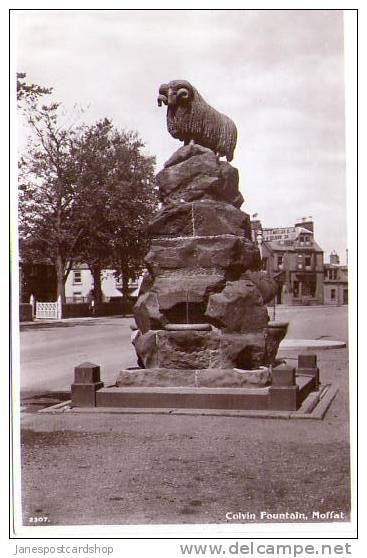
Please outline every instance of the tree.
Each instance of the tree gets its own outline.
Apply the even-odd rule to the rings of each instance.
[[[142,153],[144,145],[137,133],[117,130],[109,119],[104,118],[93,125],[84,128],[77,142],[78,160],[77,199],[76,205],[80,212],[84,212],[84,235],[79,257],[88,264],[93,274],[95,297],[99,303],[102,294],[101,290],[100,279],[102,269],[109,267],[116,269],[116,275],[122,275],[123,293],[127,298],[129,280],[136,278],[143,266],[143,258],[147,249],[146,226],[157,206],[157,197],[155,192],[154,169],[155,159]]]
[[[59,103],[39,106],[39,97],[50,90],[33,85],[28,87],[23,84],[18,91],[23,91],[27,101],[22,109],[32,132],[25,151],[19,159],[19,221],[20,245],[23,261],[38,260],[51,262],[55,266],[57,278],[57,294],[65,301],[65,283],[74,262],[83,231],[81,223],[76,219],[75,200],[76,167],[73,148],[77,136],[74,130],[60,128],[59,123]]]
[[[144,155],[142,151],[144,144],[136,133],[116,130],[109,119],[101,120],[91,126],[63,127],[60,123],[61,104],[57,103],[39,106],[40,98],[51,90],[34,85],[30,86],[18,81],[19,98],[25,100],[23,111],[32,132],[27,148],[19,161],[19,213],[21,248],[24,261],[39,260],[52,262],[56,270],[58,295],[65,301],[65,282],[75,262],[87,262],[94,277],[96,300],[101,300],[102,293],[100,279],[102,269],[114,267],[123,278],[123,291],[127,296],[129,279],[134,278],[141,269],[147,242],[144,228],[157,204],[154,188],[154,158]]]
[[[18,72],[17,75],[17,88],[16,86],[18,106],[22,106],[23,102],[35,105],[42,95],[51,94],[54,88],[48,88],[40,86],[36,84],[28,84],[26,81],[26,73],[22,73]]]

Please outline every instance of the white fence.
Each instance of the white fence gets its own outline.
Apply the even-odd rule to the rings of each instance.
[[[35,302],[36,310],[35,315],[36,319],[53,319],[58,320],[62,318],[62,307],[61,300],[60,298],[55,302]]]

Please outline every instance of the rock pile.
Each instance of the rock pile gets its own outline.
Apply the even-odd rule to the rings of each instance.
[[[276,283],[268,279],[259,271],[261,264],[259,251],[251,239],[250,217],[239,209],[244,200],[238,188],[238,171],[227,162],[220,161],[212,151],[199,145],[190,145],[181,148],[171,157],[157,177],[162,208],[149,225],[151,248],[146,257],[146,264],[149,274],[145,277],[134,312],[137,328],[133,341],[141,368],[198,370],[207,369],[238,369],[253,370],[271,364],[281,339],[285,334],[268,327],[269,319],[265,303],[272,299],[277,289]]]

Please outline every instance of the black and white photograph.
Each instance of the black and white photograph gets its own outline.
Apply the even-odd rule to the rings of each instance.
[[[350,284],[355,270],[354,241],[347,204],[357,185],[348,178],[348,133],[348,84],[357,78],[349,73],[355,64],[356,10],[310,9],[10,9],[13,154],[15,165],[11,187],[13,207],[12,250],[14,537],[75,536],[168,537],[192,535],[230,537],[351,537],[356,530],[355,463],[352,440],[356,371],[350,351],[350,307],[356,296]],[[189,546],[180,554],[199,554]]]

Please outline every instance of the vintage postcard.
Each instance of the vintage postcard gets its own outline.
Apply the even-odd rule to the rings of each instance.
[[[352,538],[356,535],[355,430],[356,361],[348,332],[356,259],[353,231],[348,228],[347,199],[352,217],[355,210],[355,155],[347,140],[355,136],[356,10],[271,10],[209,9],[149,10],[15,9],[10,11],[11,40],[13,261],[12,278],[13,362],[13,538],[22,538],[274,538]],[[233,548],[229,542],[217,550],[183,546],[178,554],[261,554],[259,547]],[[67,549],[50,544],[47,553],[112,553],[108,540],[82,551],[69,539]],[[334,541],[329,554],[348,554],[350,548]],[[26,544],[18,541],[16,554],[28,553]]]

